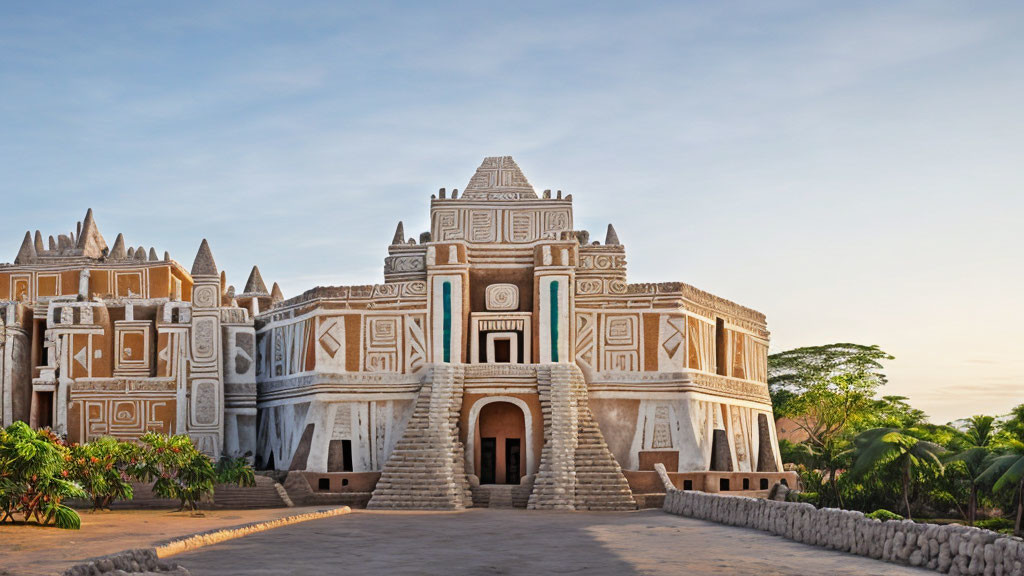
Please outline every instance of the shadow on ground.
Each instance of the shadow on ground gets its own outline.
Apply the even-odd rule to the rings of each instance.
[[[448,513],[357,511],[348,516],[308,522],[234,540],[171,558],[197,576],[239,574],[272,575],[285,574],[298,575],[334,573],[408,575],[499,574],[673,575],[678,574],[835,574],[922,575],[926,572],[796,543],[760,532],[672,516],[657,510],[621,513],[557,512],[474,509]]]

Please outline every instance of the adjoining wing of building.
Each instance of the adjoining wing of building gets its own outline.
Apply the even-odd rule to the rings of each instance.
[[[108,248],[90,211],[75,231],[44,243],[41,233],[27,233],[14,264],[0,266],[0,383],[3,425],[19,420],[65,433],[72,442],[108,435],[131,440],[148,431],[189,434],[210,455],[252,456],[258,468],[289,471],[286,487],[329,501],[331,495],[369,496],[369,507],[458,508],[490,501],[540,508],[625,509],[635,507],[634,494],[661,491],[653,465],[663,463],[680,487],[717,491],[762,490],[782,477],[766,377],[769,334],[762,314],[677,281],[630,285],[626,273],[626,251],[610,224],[603,243],[574,228],[572,196],[544,191],[539,197],[511,157],[489,157],[480,166],[461,195],[443,190],[430,201],[431,230],[408,240],[400,222],[387,254],[382,285],[317,287],[285,301],[276,285],[269,291],[256,267],[240,294],[228,285],[204,239],[190,270],[151,248],[126,248],[122,235]]]

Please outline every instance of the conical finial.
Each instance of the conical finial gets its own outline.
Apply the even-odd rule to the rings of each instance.
[[[163,256],[163,260],[166,262],[170,262],[172,260],[168,251],[165,251]]]
[[[119,233],[116,238],[113,246],[108,255],[108,259],[125,259],[127,256],[123,234]]]
[[[276,281],[273,285],[271,292],[271,296],[272,302],[279,302],[284,300],[283,292],[281,290],[277,282]]]
[[[247,294],[268,295],[267,289],[259,271],[258,266],[254,266],[246,283],[243,293]]]
[[[620,243],[619,239],[613,226],[610,222],[607,229],[605,244],[608,245],[619,245]]]
[[[78,237],[76,248],[82,251],[82,255],[91,258],[101,258],[107,246],[95,222],[92,209],[89,208],[82,224]]]
[[[147,256],[146,251],[144,247],[140,245],[136,248],[134,256],[136,260],[145,261]]]
[[[30,231],[26,231],[25,237],[17,255],[14,261],[15,264],[24,264],[35,263],[37,255],[33,245],[33,239]]]
[[[135,258],[135,248],[133,247],[128,247],[126,255],[126,259],[130,260]]]
[[[218,269],[207,240],[203,239],[193,263],[191,271],[191,276],[197,276],[201,275],[208,276],[218,276]]]
[[[228,287],[226,272],[222,270],[220,274],[221,296],[226,295],[227,285]]]
[[[49,251],[54,252],[58,251],[57,250],[57,244],[55,239],[53,235],[48,236],[48,247]]]
[[[396,245],[403,244],[405,241],[404,226],[402,221],[399,221],[392,241],[392,245]]]
[[[34,248],[37,254],[40,254],[46,250],[43,243],[43,239],[40,230],[36,230],[34,238]]]
[[[156,250],[155,252],[155,248],[151,247],[148,254],[148,260],[151,261],[158,261],[158,256]]]

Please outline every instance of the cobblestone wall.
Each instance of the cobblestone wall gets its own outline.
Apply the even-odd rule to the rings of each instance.
[[[881,521],[865,518],[863,513],[836,509],[817,509],[812,504],[784,502],[671,489],[666,496],[663,510],[673,514],[735,526],[757,529],[797,541],[894,563],[920,567],[954,575],[1024,576],[1024,541],[986,530],[958,525],[921,524],[910,521]]]

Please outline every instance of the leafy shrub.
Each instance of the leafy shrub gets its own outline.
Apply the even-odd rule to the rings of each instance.
[[[136,463],[139,449],[134,443],[122,442],[110,437],[103,437],[86,444],[72,444],[70,450],[72,474],[75,480],[79,482],[92,499],[94,511],[108,508],[115,499],[127,500],[133,497],[131,469]]]
[[[179,500],[183,509],[196,510],[198,502],[203,495],[211,494],[214,488],[215,472],[211,459],[196,448],[189,437],[185,435],[168,435],[148,433],[140,438],[141,446],[140,457],[133,469],[133,475],[144,483],[155,480],[152,491],[159,497]]]
[[[255,472],[245,457],[231,458],[227,456],[222,456],[215,468],[218,483],[229,484],[234,484],[247,487],[255,486]]]
[[[166,435],[149,433],[140,438],[141,448],[137,462],[132,468],[133,475],[141,481],[146,482],[155,479],[153,490],[158,496],[179,500],[183,509],[195,510],[202,497],[211,497],[216,483],[231,483],[246,487],[255,485],[254,471],[244,458],[224,458],[215,466],[211,458],[198,450],[187,435]]]
[[[1014,522],[1008,519],[1000,517],[990,518],[976,521],[974,525],[976,527],[996,531],[1000,531],[1009,529],[1012,530],[1014,526]]]
[[[885,509],[879,509],[865,515],[866,518],[874,519],[882,521],[895,520],[904,520],[903,516],[889,511]]]
[[[71,459],[70,451],[63,441],[49,430],[33,431],[25,422],[16,422],[4,429],[0,429],[0,522],[14,521],[16,514],[20,514],[26,522],[33,520],[42,525],[55,524],[58,528],[71,529],[80,529],[81,521],[79,516],[73,509],[61,503],[67,498],[84,498],[87,494],[78,484],[69,478],[71,474],[67,467]]]

